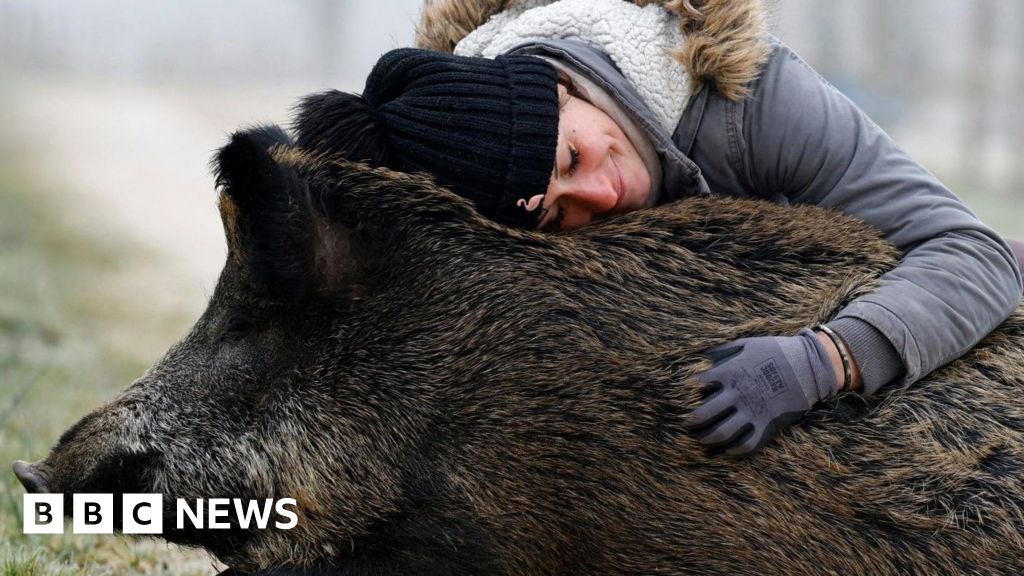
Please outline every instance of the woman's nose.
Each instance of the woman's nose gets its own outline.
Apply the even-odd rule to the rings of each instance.
[[[618,203],[618,195],[614,186],[607,178],[593,176],[589,178],[574,178],[572,182],[563,188],[560,198],[563,214],[560,228],[565,229],[575,229],[587,224],[597,217],[610,211]]]
[[[594,174],[586,177],[575,179],[567,188],[565,194],[565,200],[588,210],[596,216],[609,211],[618,203],[618,194],[612,181],[607,176]]]

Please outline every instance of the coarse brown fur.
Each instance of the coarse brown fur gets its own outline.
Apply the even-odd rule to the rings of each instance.
[[[755,201],[697,198],[609,219],[577,231],[546,235],[507,228],[480,217],[466,201],[420,177],[297,152],[284,141],[270,143],[264,134],[238,134],[218,155],[230,255],[209,307],[188,336],[116,400],[83,419],[36,468],[53,491],[160,491],[166,499],[220,496],[298,499],[300,520],[295,530],[168,532],[170,540],[207,547],[241,573],[285,565],[313,574],[1012,574],[1024,570],[1024,311],[1019,311],[968,354],[907,389],[887,389],[868,402],[854,395],[819,407],[748,460],[708,453],[680,425],[700,398],[694,375],[706,366],[702,351],[742,336],[784,334],[827,319],[898,262],[899,254],[861,222],[813,207],[789,208]],[[261,277],[280,277],[296,282],[289,290],[269,291]]]
[[[697,87],[710,80],[727,99],[738,100],[748,95],[748,86],[757,76],[770,51],[767,40],[767,18],[763,0],[634,0],[639,5],[659,4],[679,16],[679,26],[685,37],[685,43],[675,55],[691,74]],[[425,4],[416,33],[416,46],[450,53],[459,41],[494,15],[514,5],[517,0],[428,0]]]

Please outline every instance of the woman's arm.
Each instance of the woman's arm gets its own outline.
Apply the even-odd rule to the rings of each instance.
[[[734,120],[742,124],[734,133],[733,151],[751,188],[767,198],[783,193],[790,201],[837,209],[861,219],[879,229],[886,239],[906,252],[901,265],[884,275],[879,289],[852,302],[828,325],[844,339],[861,369],[865,392],[869,394],[902,374],[902,383],[909,384],[967,351],[1013,312],[1022,297],[1022,275],[1007,244],[958,200],[948,189],[897,145],[857,107],[784,46],[778,43],[770,60]],[[827,230],[832,234],[842,234],[843,230]]]

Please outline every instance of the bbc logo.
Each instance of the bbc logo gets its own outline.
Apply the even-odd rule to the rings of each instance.
[[[247,500],[236,498],[185,499],[177,498],[174,509],[177,530],[184,530],[189,523],[192,529],[229,529],[235,527],[243,529],[268,529],[275,514],[278,519],[272,523],[275,529],[290,530],[298,524],[297,503],[294,498]],[[127,534],[163,534],[163,494],[123,494],[120,530]],[[98,534],[112,534],[114,530],[114,494],[72,494],[73,533]],[[25,534],[63,534],[63,525],[65,497],[61,494],[25,494],[23,502],[23,530]],[[236,519],[230,519],[233,511]]]
[[[85,534],[112,534],[114,530],[114,503],[112,494],[73,494],[72,515],[74,533]],[[26,494],[23,503],[23,533],[28,534],[61,534],[64,530],[64,498],[62,494]],[[163,498],[161,494],[124,494],[121,522],[121,532],[128,534],[162,534]]]

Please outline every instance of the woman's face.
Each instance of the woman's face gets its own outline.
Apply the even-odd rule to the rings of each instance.
[[[543,201],[545,212],[538,226],[542,230],[575,229],[602,216],[632,211],[646,206],[651,192],[651,178],[646,166],[632,143],[612,118],[586,100],[569,94],[564,86],[559,85],[560,112],[559,117],[559,130],[554,171]]]

